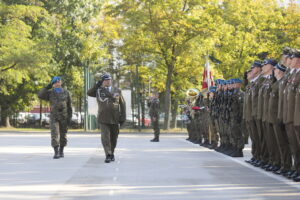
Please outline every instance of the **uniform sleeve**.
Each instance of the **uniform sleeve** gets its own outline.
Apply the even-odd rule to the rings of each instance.
[[[94,86],[87,91],[87,95],[92,97],[96,97],[97,87],[96,83]]]
[[[120,93],[120,117],[119,122],[122,123],[126,121],[126,104],[123,96],[122,95],[121,90]]]
[[[43,100],[49,101],[50,97],[50,93],[51,91],[46,87],[44,88],[38,93],[38,97]]]
[[[67,103],[67,107],[68,117],[69,121],[72,117],[72,102],[71,104],[72,100],[71,102],[71,96],[69,92],[68,91]]]

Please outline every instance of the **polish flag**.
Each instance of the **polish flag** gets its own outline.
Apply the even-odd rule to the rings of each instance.
[[[209,86],[214,86],[213,76],[212,75],[211,68],[209,63],[208,56],[206,56],[206,61],[203,74],[202,89],[208,89],[211,87]]]

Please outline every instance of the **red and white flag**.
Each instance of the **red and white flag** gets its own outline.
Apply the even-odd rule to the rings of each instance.
[[[212,75],[211,68],[209,62],[208,56],[206,56],[206,61],[203,74],[202,89],[208,89],[212,86],[214,86],[213,76]]]

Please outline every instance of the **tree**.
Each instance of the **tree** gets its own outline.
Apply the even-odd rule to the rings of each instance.
[[[181,68],[178,65],[179,60],[185,58],[181,56],[190,49],[194,40],[209,37],[216,29],[218,25],[217,17],[213,18],[208,14],[212,12],[218,13],[218,1],[186,1],[170,0],[164,1],[160,0],[154,1],[136,1],[126,0],[124,1],[117,1],[111,6],[111,13],[119,17],[124,25],[124,42],[126,47],[131,46],[130,50],[133,54],[136,52],[141,52],[147,54],[154,54],[156,58],[156,63],[165,76],[165,128],[168,129],[170,124],[169,118],[171,98],[171,90],[173,82],[172,78],[176,68]]]
[[[8,117],[18,109],[22,109],[29,105],[32,99],[31,95],[34,88],[36,88],[37,80],[43,77],[47,77],[47,68],[49,61],[51,58],[51,46],[46,39],[52,23],[47,11],[44,9],[36,6],[28,5],[7,5],[1,2],[0,3],[0,85],[1,83],[0,95],[1,125],[9,126]]]

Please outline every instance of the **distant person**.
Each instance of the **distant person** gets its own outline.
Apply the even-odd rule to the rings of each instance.
[[[112,81],[110,75],[105,73],[101,76],[101,80],[96,83],[92,88],[88,90],[87,94],[92,97],[96,97],[98,105],[98,123],[100,127],[101,131],[101,137],[102,143],[106,156],[105,163],[110,163],[111,161],[115,161],[115,157],[114,152],[117,144],[117,140],[120,126],[125,122],[126,118],[126,110],[125,101],[123,97],[120,89],[112,86]]]
[[[39,98],[50,102],[51,109],[50,118],[51,140],[51,144],[54,149],[54,159],[58,159],[64,157],[64,148],[67,144],[67,137],[68,125],[70,122],[72,115],[71,98],[69,92],[65,89],[62,88],[62,82],[61,77],[57,76],[52,79],[51,83],[41,90],[38,95]]]
[[[151,142],[159,142],[160,129],[159,126],[159,111],[160,107],[159,96],[158,92],[153,92],[152,96],[149,100],[148,104],[149,110],[149,114],[151,119],[151,123],[153,127],[154,133],[154,139],[151,140]]]

